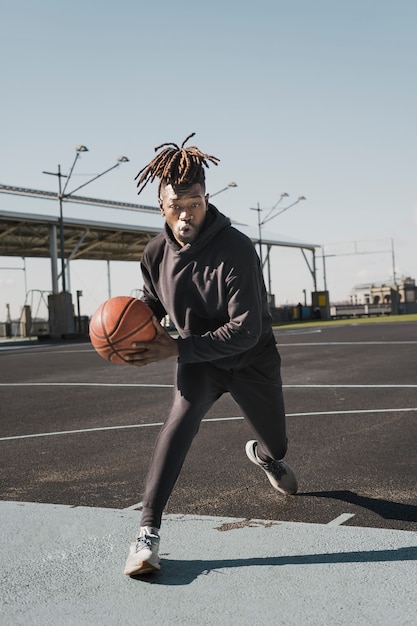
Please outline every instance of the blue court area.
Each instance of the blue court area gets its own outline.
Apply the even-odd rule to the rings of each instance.
[[[374,324],[277,329],[276,334],[282,361],[290,445],[287,460],[297,473],[301,491],[293,498],[276,497],[263,473],[247,460],[243,446],[252,435],[231,398],[225,395],[204,419],[168,506],[161,533],[162,570],[155,577],[138,581],[122,576],[123,564],[140,519],[140,500],[153,443],[171,400],[172,360],[139,369],[108,364],[97,356],[88,342],[53,344],[0,344],[1,503],[2,617],[4,624],[96,624],[132,624],[152,622],[159,624],[254,624],[273,619],[286,624],[414,624],[417,605],[414,589],[417,571],[417,450],[417,323],[382,323]]]

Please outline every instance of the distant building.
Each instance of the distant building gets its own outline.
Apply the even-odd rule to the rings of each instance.
[[[350,300],[351,304],[398,304],[401,313],[412,313],[417,312],[417,289],[415,279],[408,277],[402,277],[395,282],[391,280],[383,282],[376,282],[357,285],[354,287],[350,295]]]

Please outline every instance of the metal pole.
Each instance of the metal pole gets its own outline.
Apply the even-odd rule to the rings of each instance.
[[[26,301],[27,287],[27,282],[26,265],[26,258],[24,257],[22,257],[23,262],[24,280],[25,299]]]
[[[263,273],[263,263],[262,242],[262,232],[261,215],[261,211],[260,206],[258,201],[257,205],[258,219],[259,240],[259,247],[260,259],[262,271]]]
[[[61,168],[58,164],[58,180],[59,190],[58,197],[59,201],[60,229],[60,238],[61,272],[62,290],[65,294],[66,290],[66,282],[65,255],[64,229],[63,220],[63,198],[62,194],[61,173]]]
[[[58,285],[57,259],[57,245],[56,226],[52,225],[50,228],[50,232],[49,236],[50,240],[50,250],[51,264],[52,286],[52,290],[55,295],[59,292]]]
[[[257,204],[257,208],[251,208],[251,210],[254,210],[258,212],[258,221],[259,243],[259,256],[261,265],[262,273],[263,271],[263,264],[262,243],[262,232],[261,211],[259,203],[259,201]]]
[[[393,277],[393,281],[395,289],[397,288],[396,276],[395,263],[394,243],[393,237],[391,240],[391,253],[392,257]]]
[[[262,226],[268,222],[297,204],[303,200],[307,199],[303,196],[299,196],[296,201],[274,214],[273,213],[277,208],[282,199],[290,195],[287,193],[282,193],[278,201],[268,212],[263,220],[261,220],[261,209],[259,203],[257,203],[257,208],[252,209],[258,211],[259,249],[259,255],[261,264],[262,272],[263,273],[264,266],[262,245],[263,247],[262,236]],[[271,247],[267,244],[267,256],[265,260],[267,264],[268,274],[268,291],[270,295],[272,290],[271,278],[270,251]],[[315,272],[312,278],[315,279]]]
[[[270,256],[271,250],[271,246],[267,244],[267,260],[268,280],[268,293],[271,294],[272,292],[272,286],[271,269]]]
[[[316,258],[315,249],[312,250],[313,264],[313,275],[314,291],[317,291],[317,277]]]
[[[71,292],[71,282],[70,265],[70,261],[71,260],[67,259],[66,266],[66,279],[67,289],[70,294]]]
[[[110,262],[111,261],[107,260],[107,272],[108,290],[108,297],[110,300],[111,296],[111,281],[110,266]]]
[[[89,180],[73,190],[67,194],[65,194],[65,197],[68,197],[74,194],[75,192],[91,183],[112,170],[120,166],[120,162],[119,162],[114,165],[103,172],[97,175],[90,180]],[[68,178],[68,180],[72,172],[72,169],[71,172]]]
[[[323,244],[322,246],[322,251],[323,267],[323,271],[324,287],[324,291],[327,292],[327,286],[326,267],[326,262],[325,260],[326,258]]]
[[[80,334],[81,330],[81,323],[80,304],[80,298],[83,294],[83,292],[79,290],[78,289],[76,293],[77,299],[77,313],[78,331]]]
[[[236,183],[232,181],[227,186],[216,192],[212,194],[210,192],[210,198],[211,198],[231,188],[237,187],[237,185]]]

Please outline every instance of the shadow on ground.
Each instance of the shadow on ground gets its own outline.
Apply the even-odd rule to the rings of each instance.
[[[310,492],[299,493],[298,496],[304,496],[326,498],[337,499],[369,510],[379,515],[385,519],[390,519],[404,521],[417,522],[417,506],[381,499],[362,496],[348,490],[334,491]]]
[[[163,557],[161,563],[162,567],[159,572],[142,576],[132,576],[131,578],[138,581],[153,584],[172,586],[178,586],[190,584],[201,575],[207,575],[213,572],[224,575],[224,570],[229,568],[295,565],[304,565],[383,562],[408,561],[417,561],[417,547],[413,546],[390,550],[382,550],[342,552],[291,556],[261,557],[242,559],[188,560],[175,560]]]

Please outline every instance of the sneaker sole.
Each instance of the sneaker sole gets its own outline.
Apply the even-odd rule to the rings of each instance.
[[[154,565],[148,562],[149,561],[144,561],[139,567],[135,568],[129,570],[125,569],[124,574],[130,576],[139,575],[156,572],[160,570],[160,565]]]

